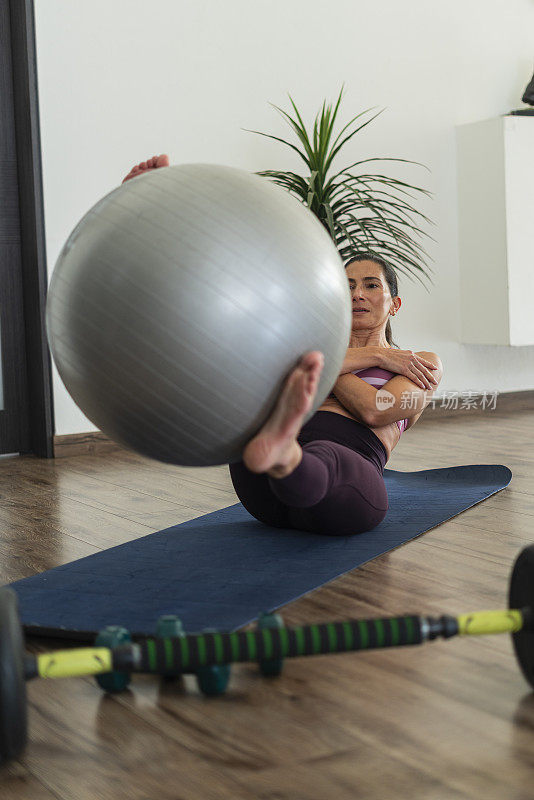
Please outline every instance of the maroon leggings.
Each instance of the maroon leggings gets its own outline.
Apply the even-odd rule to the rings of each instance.
[[[302,462],[289,476],[279,479],[251,472],[242,461],[228,465],[235,490],[245,509],[258,520],[272,527],[289,528],[331,535],[348,535],[371,530],[383,520],[387,513],[388,501],[383,472],[387,459],[387,453],[381,440],[365,425],[336,413],[327,411],[318,411],[303,427],[298,437],[303,453]]]

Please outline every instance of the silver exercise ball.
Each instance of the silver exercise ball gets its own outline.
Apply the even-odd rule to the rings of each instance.
[[[191,466],[221,465],[238,461],[247,442],[257,433],[272,411],[285,380],[305,352],[322,350],[325,363],[314,407],[306,417],[306,422],[323,402],[337,378],[350,340],[351,302],[346,275],[335,245],[317,218],[294,197],[265,179],[233,167],[209,164],[188,164],[156,169],[126,182],[101,199],[78,223],[60,253],[49,288],[46,320],[49,343],[61,378],[76,404],[99,429],[117,442],[144,455],[168,463]]]

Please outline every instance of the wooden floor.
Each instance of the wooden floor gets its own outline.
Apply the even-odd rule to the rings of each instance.
[[[534,698],[517,667],[508,635],[436,642],[408,649],[288,660],[281,679],[263,679],[252,665],[234,665],[229,691],[223,698],[203,698],[188,675],[182,686],[163,686],[149,677],[135,676],[130,693],[104,697],[91,678],[31,682],[28,686],[30,737],[23,759],[0,770],[1,800],[94,800],[220,800],[355,800],[453,799],[516,800],[534,798]],[[534,411],[506,417],[497,412],[419,423],[405,434],[387,466],[402,471],[476,463],[505,464],[514,472],[509,487],[421,537],[349,573],[282,609],[286,623],[295,624],[354,616],[395,615],[401,613],[457,613],[505,606],[510,568],[520,549],[534,540]],[[30,457],[0,459],[0,513],[1,583],[18,579],[237,502],[227,468],[175,468],[122,452],[111,455],[42,460]]]

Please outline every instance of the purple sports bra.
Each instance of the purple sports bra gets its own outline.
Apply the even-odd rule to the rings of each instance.
[[[378,367],[371,367],[354,371],[353,373],[366,382],[374,387],[379,388],[384,384],[396,374]],[[408,419],[398,420],[396,424],[399,428],[401,435],[408,425]]]

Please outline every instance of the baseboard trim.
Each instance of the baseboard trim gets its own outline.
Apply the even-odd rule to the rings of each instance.
[[[66,435],[54,436],[54,457],[59,458],[72,456],[89,455],[101,455],[105,453],[118,452],[125,450],[122,446],[116,443],[100,431],[89,432]]]
[[[477,406],[473,408],[461,408],[461,399],[458,400],[458,408],[449,408],[445,406],[428,406],[416,424],[429,423],[448,418],[480,418],[484,416],[508,414],[534,410],[534,390],[500,393],[496,397],[494,410],[493,408],[493,398],[488,396],[488,408],[484,409],[477,407],[481,400],[477,400]],[[124,448],[99,431],[57,436],[54,436],[54,458],[85,455],[100,455],[107,453],[124,451]]]
[[[460,392],[448,392],[447,398],[439,398],[440,404],[433,408],[430,404],[416,424],[419,424],[424,421],[429,422],[447,418],[481,418],[493,415],[505,415],[534,410],[534,389],[525,391],[505,392],[496,394],[488,392],[485,399],[486,408],[482,407],[482,395],[472,396],[471,401],[477,403],[475,407],[462,407],[462,403],[467,401],[467,395],[463,399]],[[458,402],[458,408],[454,408],[454,402]],[[447,402],[451,407],[447,408]]]

